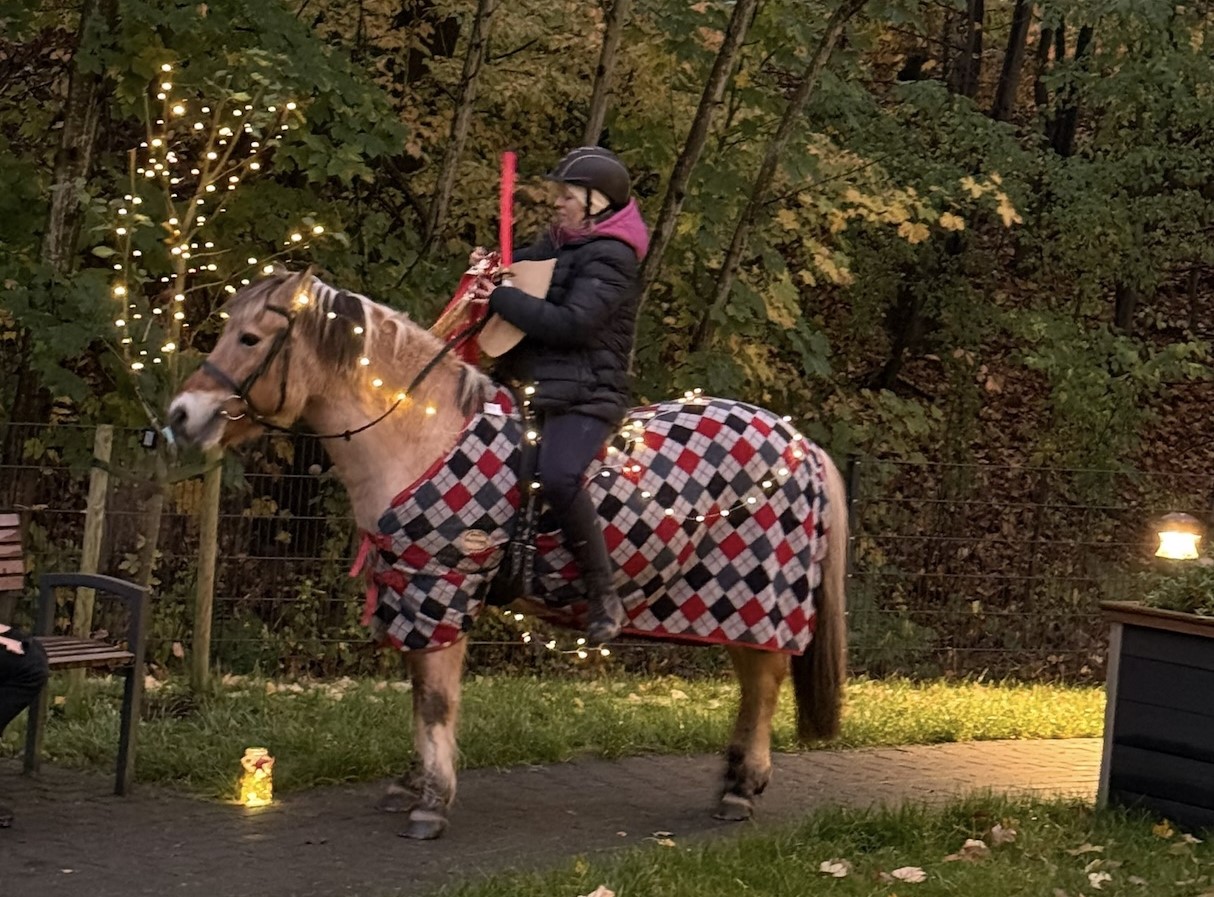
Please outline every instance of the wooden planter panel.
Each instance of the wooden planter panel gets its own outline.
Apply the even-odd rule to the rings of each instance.
[[[1108,702],[1100,794],[1101,802],[1141,806],[1187,827],[1214,827],[1214,624],[1183,615],[1154,611],[1139,612],[1130,605],[1104,605],[1113,623],[1109,665]]]

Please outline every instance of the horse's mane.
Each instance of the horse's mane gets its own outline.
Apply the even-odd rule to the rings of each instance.
[[[303,281],[307,285],[306,292],[300,288],[298,275],[280,268],[240,290],[225,307],[233,323],[238,325],[259,315],[266,306],[273,304],[293,312],[297,333],[309,342],[318,361],[332,374],[351,377],[360,371],[359,359],[370,357],[378,372],[386,372],[408,362],[428,361],[440,352],[444,344],[441,339],[417,324],[405,313],[380,304],[363,295],[340,290],[309,274]],[[438,366],[432,376],[448,373],[458,378],[457,400],[461,408],[468,408],[480,403],[491,393],[492,382],[482,371],[450,354]],[[405,387],[404,382],[392,387]]]

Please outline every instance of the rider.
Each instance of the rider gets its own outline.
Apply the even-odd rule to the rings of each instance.
[[[26,634],[0,622],[0,736],[8,724],[35,700],[45,684],[49,674],[47,657],[41,645]],[[0,828],[7,828],[13,823],[12,811],[0,805]]]
[[[515,260],[557,260],[546,296],[535,298],[512,286],[496,286],[484,278],[474,287],[476,297],[488,299],[489,309],[524,332],[523,340],[499,359],[494,372],[504,380],[533,386],[532,407],[543,422],[536,475],[581,571],[588,600],[587,641],[597,645],[616,637],[628,617],[613,584],[613,569],[594,503],[581,485],[585,471],[623,418],[628,406],[629,373],[640,295],[639,266],[648,249],[649,235],[631,191],[630,174],[615,154],[599,146],[573,149],[546,177],[556,185],[555,214],[550,228],[531,245],[514,254]],[[485,256],[483,248],[473,252],[473,264]]]

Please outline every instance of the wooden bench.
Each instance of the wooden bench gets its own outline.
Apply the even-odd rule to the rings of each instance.
[[[51,671],[99,668],[120,669],[125,676],[115,786],[115,794],[125,795],[133,779],[136,735],[144,684],[145,628],[149,605],[147,589],[109,576],[80,573],[53,573],[40,576],[38,601],[33,635],[46,651]],[[119,598],[127,604],[129,613],[125,645],[116,645],[100,639],[53,635],[56,606],[56,591],[60,588],[87,588]],[[0,514],[0,591],[23,588],[26,569],[19,515]],[[45,722],[49,713],[50,689],[45,687],[29,709],[24,767],[26,773],[36,773],[40,766]]]

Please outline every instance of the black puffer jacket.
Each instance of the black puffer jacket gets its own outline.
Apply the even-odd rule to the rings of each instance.
[[[615,424],[622,420],[629,404],[629,371],[639,301],[638,254],[629,243],[615,237],[594,235],[556,247],[549,234],[515,255],[517,260],[557,259],[546,299],[535,298],[514,287],[497,287],[490,296],[490,309],[527,334],[518,345],[500,358],[494,372],[500,378],[536,387],[531,403],[537,411],[549,413],[580,412]]]

